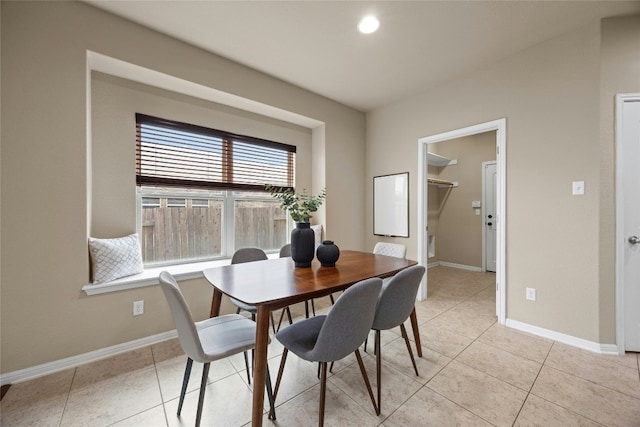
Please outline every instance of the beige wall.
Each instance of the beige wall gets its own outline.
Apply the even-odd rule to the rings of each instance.
[[[617,20],[605,20],[603,24],[596,22],[535,46],[445,85],[367,114],[367,177],[409,169],[412,179],[410,199],[411,213],[411,237],[400,242],[408,244],[408,257],[416,258],[418,138],[505,117],[507,121],[506,146],[507,220],[506,241],[507,318],[599,343],[614,343],[612,246],[613,198],[603,195],[601,184],[609,191],[613,169],[613,139],[601,137],[601,126],[609,136],[613,125],[610,114],[613,104],[609,93],[601,100],[601,77],[612,76],[613,80],[626,82],[624,91],[640,91],[638,61],[640,27],[637,19],[619,21],[624,24],[620,29]],[[585,180],[586,195],[578,197],[570,195],[573,180]],[[525,287],[537,288],[537,302],[525,301]],[[367,246],[373,246],[376,239],[369,233]],[[371,191],[367,189],[367,204],[371,203]],[[608,250],[600,250],[603,240]]]
[[[483,218],[475,214],[475,210],[471,205],[472,201],[482,201],[482,162],[496,160],[496,135],[493,131],[429,145],[429,151],[457,161],[457,164],[443,167],[428,166],[429,177],[460,183],[457,187],[449,188],[428,187],[430,202],[432,192],[437,194],[434,207],[429,206],[429,235],[434,234],[436,241],[436,257],[428,259],[430,263],[436,260],[472,267],[482,268],[482,240]]]
[[[1,2],[2,75],[2,154],[1,181],[2,185],[1,372],[6,373],[145,337],[173,329],[170,315],[160,289],[155,286],[88,297],[80,289],[90,279],[87,240],[91,226],[91,193],[130,172],[128,164],[113,163],[113,175],[97,175],[94,189],[92,181],[91,142],[87,116],[88,107],[87,54],[89,50],[199,84],[312,118],[325,124],[312,135],[314,162],[309,167],[313,190],[326,185],[328,193],[326,210],[318,216],[341,248],[364,249],[364,225],[361,216],[363,206],[365,127],[363,114],[327,99],[116,17],[83,3],[67,2]],[[206,317],[212,290],[204,279],[183,282],[183,288],[197,318]],[[99,233],[112,234],[130,230],[133,221],[130,183],[122,195],[128,208],[116,214],[118,224],[102,228]],[[131,314],[132,301],[145,300],[145,315],[134,318]],[[96,213],[99,223],[106,224],[109,216]],[[123,141],[109,141],[116,146]]]

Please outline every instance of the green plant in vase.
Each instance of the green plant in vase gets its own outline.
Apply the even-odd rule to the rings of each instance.
[[[318,195],[310,195],[305,192],[301,193],[295,193],[295,191],[289,188],[285,189],[267,184],[264,188],[270,192],[272,196],[281,202],[281,208],[287,212],[296,223],[296,227],[291,231],[291,255],[296,267],[310,267],[315,254],[315,233],[310,227],[309,221],[312,217],[312,213],[317,211],[324,201],[326,197],[326,190],[324,187]]]
[[[308,222],[312,216],[311,213],[316,212],[323,203],[326,197],[326,190],[324,187],[317,196],[307,194],[305,190],[301,193],[296,193],[290,188],[285,189],[267,184],[265,188],[270,194],[281,202],[281,208],[289,213],[292,219],[297,223],[304,222]]]

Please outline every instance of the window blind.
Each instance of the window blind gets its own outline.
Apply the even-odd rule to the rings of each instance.
[[[177,186],[185,188],[230,189],[257,191],[264,191],[264,184],[270,184],[277,187],[294,189],[295,146],[227,132],[136,113],[136,185],[167,186]]]

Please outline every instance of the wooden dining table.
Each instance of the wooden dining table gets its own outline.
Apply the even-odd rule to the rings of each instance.
[[[214,287],[211,309],[211,317],[219,316],[222,296],[225,295],[257,307],[252,416],[252,426],[261,426],[264,412],[263,404],[266,378],[267,348],[269,341],[269,321],[271,312],[293,304],[341,291],[362,280],[374,277],[386,278],[418,262],[411,260],[374,254],[367,252],[346,250],[341,252],[335,267],[322,267],[318,261],[314,260],[309,268],[296,268],[293,261],[290,257],[243,263],[206,269],[203,272],[205,277]],[[410,318],[419,356],[422,356],[415,308]]]

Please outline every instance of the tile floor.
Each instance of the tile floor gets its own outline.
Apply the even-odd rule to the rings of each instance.
[[[375,416],[353,355],[335,365],[328,385],[325,425],[330,426],[541,426],[640,426],[640,383],[638,354],[630,353],[623,357],[598,355],[496,325],[493,274],[438,267],[429,270],[429,299],[416,305],[423,348],[423,358],[417,360],[420,376],[416,377],[398,331],[383,332],[383,388],[382,415]],[[185,359],[177,341],[173,340],[12,386],[1,402],[1,426],[190,426],[194,424],[201,368],[195,363],[182,417],[175,416]],[[242,355],[212,364],[204,407],[202,426],[243,426],[251,424],[251,388],[247,383]],[[300,360],[290,354],[277,400],[277,422],[264,419],[265,426],[313,426],[317,424],[319,391],[315,365]],[[269,348],[270,368],[275,381],[282,347],[274,340]],[[375,388],[375,362],[370,347],[364,358],[371,381]],[[302,315],[301,307],[295,307],[294,314]]]

